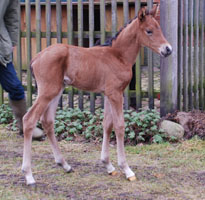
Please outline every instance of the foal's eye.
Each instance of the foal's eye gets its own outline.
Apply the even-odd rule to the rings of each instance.
[[[150,30],[146,30],[147,35],[152,35],[154,33]]]

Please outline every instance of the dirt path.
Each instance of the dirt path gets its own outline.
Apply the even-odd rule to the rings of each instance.
[[[135,172],[137,176],[137,181],[133,182],[128,182],[122,174],[112,177],[108,175],[99,160],[101,145],[77,143],[61,141],[60,145],[66,160],[70,163],[74,170],[72,174],[67,174],[55,164],[51,152],[50,147],[47,141],[41,142],[33,142],[33,168],[34,176],[37,182],[37,187],[31,188],[25,185],[25,181],[21,171],[22,153],[23,139],[16,136],[13,132],[9,132],[0,125],[0,200],[14,199],[45,200],[58,200],[69,199],[76,200],[80,199],[84,200],[97,199],[120,199],[124,200],[128,199],[147,200],[194,200],[205,200],[205,141],[193,140],[179,144],[172,145],[168,144],[156,145],[146,145],[134,147],[126,147],[127,158],[131,167]],[[115,166],[117,167],[115,147],[111,147],[111,157]]]

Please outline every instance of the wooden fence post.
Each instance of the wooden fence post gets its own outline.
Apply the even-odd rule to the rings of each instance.
[[[160,3],[160,21],[161,27],[166,39],[167,39],[172,46],[173,50],[172,54],[169,57],[165,58],[161,58],[160,63],[160,110],[161,116],[163,116],[170,112],[172,112],[177,109],[177,90],[178,88],[177,77],[178,61],[177,63],[178,57],[177,53],[178,43],[177,37],[178,35],[178,0],[161,0]]]
[[[30,1],[28,0],[26,0],[25,4],[26,8],[26,40],[27,48],[26,46],[27,52],[27,105],[29,108],[32,104],[32,76],[30,68],[30,62],[32,57],[31,48],[32,48],[31,45],[31,8]]]
[[[78,2],[77,4],[78,12],[77,10],[78,14],[78,46],[82,47],[83,45],[83,1],[81,0],[76,1]],[[78,96],[79,108],[82,112],[83,109],[84,103],[83,99],[84,101],[83,97],[84,99],[83,95],[83,91],[81,90],[78,91],[79,98]]]
[[[135,86],[136,102],[136,110],[138,111],[142,106],[142,101],[141,90],[142,92],[141,83],[141,69],[140,60],[141,56],[140,53],[139,53],[136,60],[135,67],[135,78],[136,76],[135,80],[136,80]],[[139,0],[135,0],[135,16],[137,16],[139,10],[141,5],[141,1]]]
[[[124,0],[123,3],[123,10],[124,24],[127,24],[129,20],[129,4],[128,0]],[[125,90],[124,93],[124,109],[127,110],[129,109],[130,102],[129,91],[129,85],[128,85]]]
[[[148,81],[148,99],[149,109],[154,109],[154,71],[153,67],[154,69],[153,55],[154,55],[151,49],[148,49],[148,78],[149,76]],[[148,9],[151,10],[153,6],[153,0],[149,0],[147,1]]]

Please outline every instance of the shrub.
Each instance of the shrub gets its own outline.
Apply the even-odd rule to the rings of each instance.
[[[55,132],[57,136],[61,139],[74,140],[77,135],[83,136],[88,141],[92,140],[96,140],[101,141],[103,136],[103,129],[102,125],[103,115],[103,110],[98,110],[94,115],[88,111],[81,111],[78,109],[67,109],[63,110],[58,110],[56,114],[55,127]],[[158,124],[160,120],[160,116],[158,112],[154,110],[143,111],[138,113],[135,111],[124,111],[125,123],[125,142],[130,144],[145,143],[161,143],[168,139],[163,133],[163,131],[158,129]],[[111,139],[115,141],[115,136],[114,131],[111,135]]]
[[[4,104],[0,106],[0,124],[8,124],[12,122],[14,120],[11,108],[9,106],[5,104]]]

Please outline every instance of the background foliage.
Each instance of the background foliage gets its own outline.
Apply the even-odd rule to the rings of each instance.
[[[103,120],[103,110],[101,109],[96,111],[95,116],[89,111],[83,111],[76,109],[66,108],[68,109],[58,110],[56,113],[56,117],[54,126],[55,128],[55,133],[59,140],[65,140],[70,141],[74,140],[97,141],[102,142],[103,132],[102,122]],[[160,121],[160,116],[158,112],[154,110],[149,110],[138,112],[129,110],[124,112],[125,122],[125,142],[130,144],[145,143],[161,143],[167,140],[174,140],[174,138],[168,138],[163,134],[163,130],[160,130],[158,125]],[[16,122],[13,118],[12,111],[8,105],[2,105],[0,108],[0,123],[6,124],[10,124],[10,128],[16,132]],[[116,140],[114,130],[111,135],[111,140],[114,141]],[[42,126],[39,123],[38,126]]]

